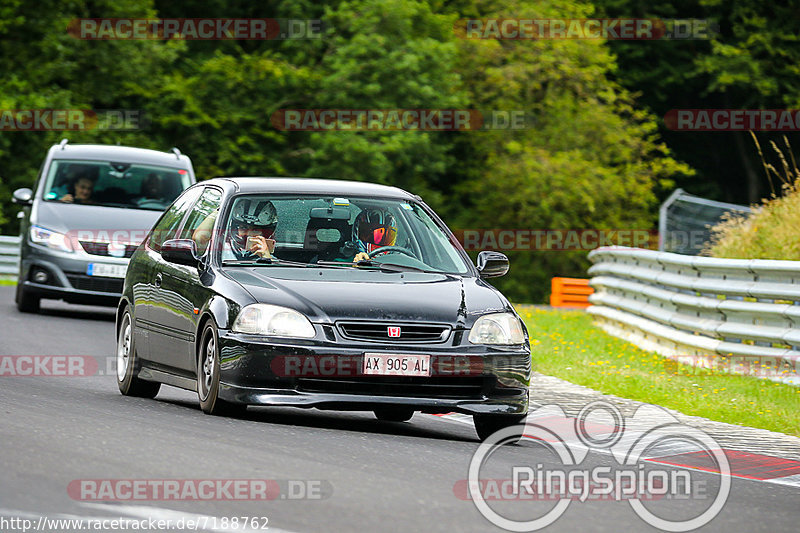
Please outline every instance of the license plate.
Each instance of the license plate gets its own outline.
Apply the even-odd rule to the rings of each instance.
[[[364,361],[362,365],[362,374],[367,375],[402,376],[421,376],[426,377],[431,375],[430,359],[430,355],[371,353],[366,353],[364,357]]]
[[[87,275],[92,276],[120,278],[124,278],[127,270],[127,265],[92,263],[87,265]]]

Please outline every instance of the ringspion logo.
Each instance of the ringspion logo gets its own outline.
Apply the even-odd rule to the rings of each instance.
[[[453,489],[457,497],[471,500],[481,514],[493,524],[509,531],[526,532],[542,530],[560,518],[571,504],[599,500],[626,501],[634,513],[650,526],[673,532],[691,531],[708,523],[717,516],[726,502],[731,488],[731,469],[727,456],[716,441],[699,429],[682,424],[665,409],[651,405],[641,405],[631,417],[625,417],[614,404],[603,401],[586,404],[576,417],[568,417],[558,405],[543,406],[530,413],[524,425],[499,430],[482,443],[471,459],[466,482],[456,482]],[[705,457],[719,474],[712,488],[704,479],[693,480],[694,469],[686,468],[661,468],[657,466],[658,456],[677,451]],[[507,460],[500,466],[490,461],[505,442],[517,440],[521,431],[529,439],[525,442],[544,448],[550,454],[515,454],[519,459],[509,469]],[[665,517],[656,514],[658,502],[662,500],[704,500],[708,505],[677,506],[677,512],[667,512]],[[616,464],[595,466],[585,463],[590,452],[610,454]],[[503,500],[528,502],[527,506],[512,514],[509,507],[491,506],[489,502]],[[547,507],[530,505],[532,500],[557,502]],[[495,477],[504,468],[510,470],[508,477],[499,479]],[[493,472],[493,477],[483,477],[482,472]]]

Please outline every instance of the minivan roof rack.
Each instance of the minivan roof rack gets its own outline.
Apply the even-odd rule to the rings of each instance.
[[[174,147],[170,150],[176,155],[176,159],[180,159],[181,154],[182,155],[180,151],[177,147]]]
[[[60,146],[62,151],[64,150],[68,142],[68,138],[64,138],[60,141],[59,146]]]

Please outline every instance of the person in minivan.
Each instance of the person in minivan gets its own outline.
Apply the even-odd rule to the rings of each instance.
[[[142,182],[141,191],[141,197],[136,200],[137,205],[160,204],[170,202],[166,202],[164,191],[164,185],[160,176],[154,172],[150,172]]]
[[[86,176],[80,176],[74,180],[70,186],[70,191],[59,199],[60,201],[68,203],[73,203],[88,204],[93,203],[92,196],[94,188],[94,181]]]

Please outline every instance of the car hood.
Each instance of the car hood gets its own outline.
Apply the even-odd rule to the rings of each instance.
[[[34,223],[47,229],[76,236],[79,240],[108,241],[114,241],[124,243],[139,244],[143,241],[150,229],[161,215],[162,211],[120,208],[86,205],[69,204],[58,202],[38,202]]]
[[[264,266],[249,268],[235,267],[226,269],[226,273],[238,282],[258,301],[293,308],[303,313],[316,323],[329,323],[341,320],[375,320],[446,323],[459,328],[470,328],[478,316],[491,312],[511,310],[511,306],[498,291],[480,279],[450,275],[414,272],[392,273],[374,270],[297,268]]]

